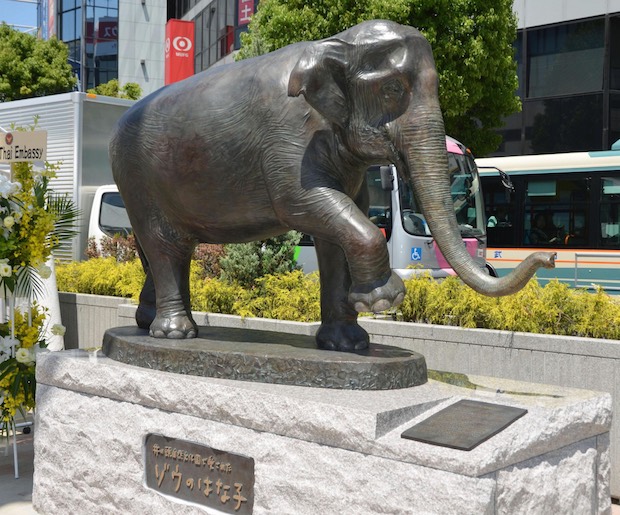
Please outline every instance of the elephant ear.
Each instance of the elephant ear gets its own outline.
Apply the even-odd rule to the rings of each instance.
[[[330,121],[341,127],[346,127],[349,116],[349,104],[346,86],[347,57],[349,44],[337,39],[331,39],[314,43],[306,49],[290,74],[288,88],[288,95],[296,97],[303,94],[307,102],[322,115]]]

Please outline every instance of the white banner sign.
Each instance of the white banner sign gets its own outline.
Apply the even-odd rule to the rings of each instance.
[[[17,131],[4,133],[0,131],[0,162],[7,163],[26,161],[46,161],[47,139],[47,131],[43,130],[35,131]]]

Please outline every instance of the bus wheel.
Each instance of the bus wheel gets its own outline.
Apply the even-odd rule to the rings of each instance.
[[[491,264],[487,263],[485,264],[487,271],[491,277],[498,277],[497,271],[495,269]]]

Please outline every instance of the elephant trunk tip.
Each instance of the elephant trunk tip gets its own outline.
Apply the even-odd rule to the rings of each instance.
[[[541,265],[541,267],[549,269],[555,268],[555,261],[557,257],[557,253],[553,252],[538,252],[533,254],[533,257],[537,259]]]
[[[555,267],[555,260],[558,255],[554,252],[536,252],[531,254],[521,263],[517,267],[512,273],[505,277],[490,281],[494,285],[485,292],[488,296],[496,297],[513,294],[520,290],[534,275],[537,269],[542,268],[550,269]]]

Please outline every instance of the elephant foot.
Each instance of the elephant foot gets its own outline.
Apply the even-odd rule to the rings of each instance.
[[[165,317],[157,316],[150,325],[150,336],[157,338],[178,339],[187,339],[197,337],[198,331],[197,325],[195,323],[191,318],[184,314],[180,315]]]
[[[355,322],[326,322],[321,325],[316,335],[316,341],[319,349],[336,351],[349,352],[361,351],[368,348],[369,344],[369,338],[368,333]]]
[[[378,313],[401,304],[404,299],[405,287],[401,278],[396,274],[393,271],[388,279],[377,283],[358,285],[353,286],[349,294],[349,302],[354,307],[357,312],[367,312]]]
[[[148,330],[155,319],[156,315],[156,309],[155,305],[149,305],[144,303],[140,303],[136,311],[135,318],[137,324],[139,328]]]

